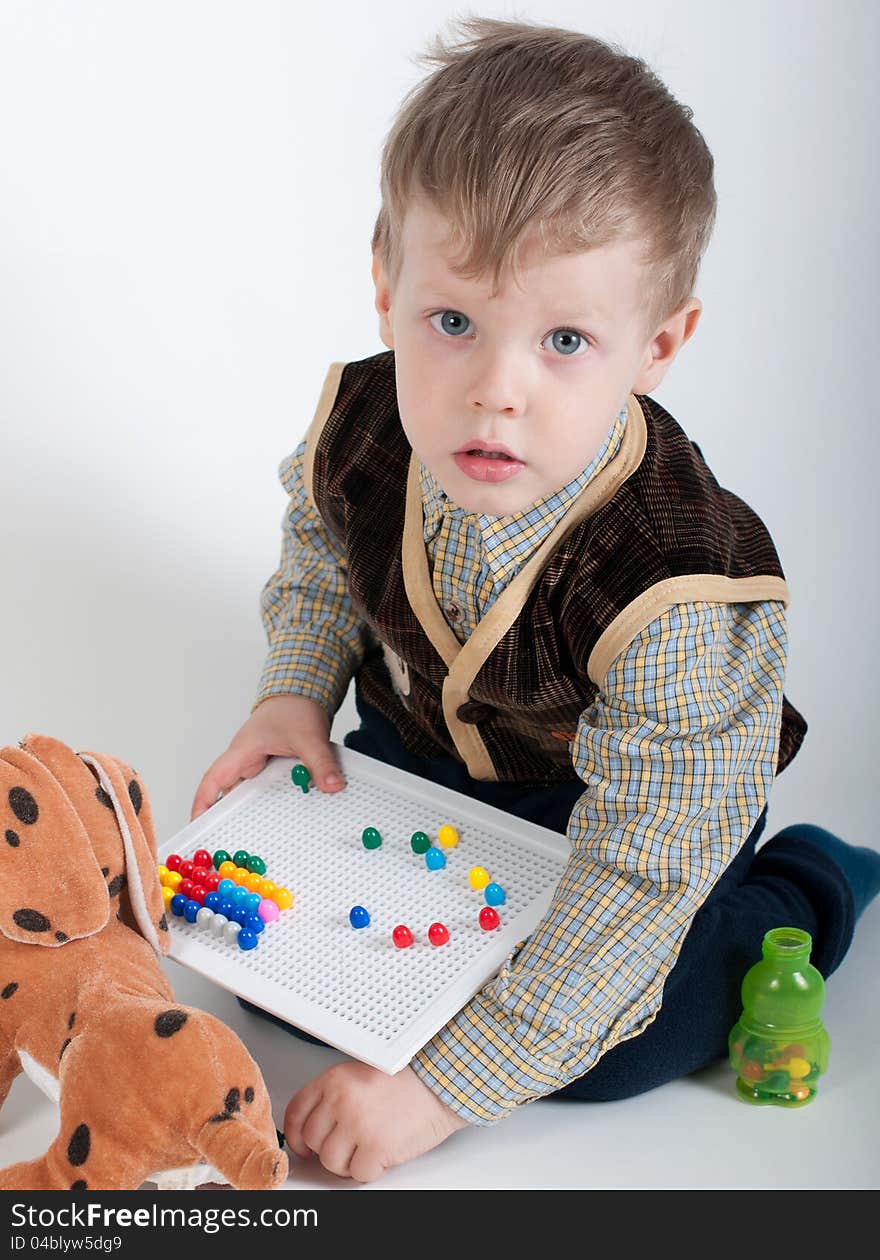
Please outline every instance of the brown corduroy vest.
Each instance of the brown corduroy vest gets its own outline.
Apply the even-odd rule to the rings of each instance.
[[[649,396],[631,395],[621,448],[589,484],[483,617],[463,646],[452,633],[434,596],[424,539],[418,460],[407,442],[397,408],[394,353],[387,351],[359,361],[331,364],[308,435],[305,470],[308,493],[328,528],[345,548],[352,606],[371,629],[375,645],[360,669],[363,697],[395,724],[406,748],[418,755],[451,754],[464,762],[472,778],[549,784],[576,778],[569,749],[581,713],[592,704],[611,661],[658,615],[679,602],[788,600],[788,591],[772,540],[760,519],[745,503],[718,485],[699,453],[673,418]],[[795,755],[807,727],[802,716],[784,701],[777,772]]]

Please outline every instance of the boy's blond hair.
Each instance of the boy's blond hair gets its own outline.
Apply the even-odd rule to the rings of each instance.
[[[459,19],[465,37],[449,44],[438,34],[419,60],[439,67],[408,93],[386,139],[381,160],[381,206],[371,240],[394,287],[402,264],[402,227],[410,198],[421,197],[451,223],[453,247],[461,247],[453,271],[472,280],[492,271],[495,291],[506,270],[516,271],[520,239],[534,232],[551,255],[579,252],[622,237],[644,241],[643,261],[646,266],[645,337],[693,295],[700,262],[714,226],[716,203],[711,154],[686,105],[679,103],[644,61],[588,35],[554,27],[487,18]]]

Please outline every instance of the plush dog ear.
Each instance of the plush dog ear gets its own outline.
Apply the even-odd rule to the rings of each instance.
[[[20,942],[55,946],[96,933],[106,925],[111,911],[108,887],[83,820],[59,778],[25,743],[19,747],[8,746],[0,750],[0,831],[4,836],[0,849],[0,929],[6,937]],[[66,748],[57,741],[46,741],[60,749]]]
[[[167,917],[158,874],[158,862],[154,826],[148,795],[136,773],[125,763],[117,758],[94,752],[81,752],[79,759],[93,771],[115,815],[124,848],[126,883],[125,895],[140,932],[159,954],[167,954],[170,946]]]

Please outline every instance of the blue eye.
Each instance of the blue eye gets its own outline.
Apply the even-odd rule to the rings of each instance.
[[[468,331],[471,321],[467,316],[457,310],[447,309],[433,313],[428,317],[433,328],[447,336],[459,337]],[[575,330],[562,328],[555,330],[545,338],[543,343],[552,338],[554,348],[563,356],[571,357],[585,350],[590,344],[583,335]],[[439,317],[440,327],[434,322]]]
[[[554,347],[564,356],[570,357],[578,352],[581,345],[586,349],[587,343],[583,335],[572,329],[557,329],[545,339],[552,338]]]
[[[433,322],[439,314],[442,327],[439,330],[453,337],[463,335],[470,323],[469,318],[460,312],[452,310],[437,311],[429,317],[432,322],[432,327],[438,328]]]

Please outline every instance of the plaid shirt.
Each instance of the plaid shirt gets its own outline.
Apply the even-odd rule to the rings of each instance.
[[[585,785],[569,822],[570,856],[547,914],[488,984],[414,1057],[410,1066],[443,1101],[473,1124],[491,1124],[525,1101],[553,1092],[587,1072],[610,1047],[641,1032],[660,1010],[663,987],[693,916],[754,825],[767,799],[776,767],[786,650],[785,613],[780,600],[733,604],[702,602],[675,605],[655,619],[610,666],[595,703],[582,714],[571,750],[574,769]],[[304,442],[280,466],[281,481],[289,495],[280,566],[263,588],[261,606],[270,648],[255,704],[274,694],[305,694],[335,714],[366,651],[366,630],[348,600],[345,556],[306,497],[303,478]],[[420,469],[425,534],[435,596],[454,634],[462,642],[588,482],[615,457],[627,414],[623,409],[593,463],[568,485],[515,516],[491,517],[467,513],[445,495],[425,466]]]

